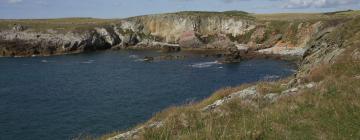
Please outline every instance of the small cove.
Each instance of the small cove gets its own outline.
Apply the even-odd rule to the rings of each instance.
[[[205,58],[198,55],[179,60],[165,60],[150,62],[140,61],[145,56],[158,56],[159,52],[149,51],[104,51],[98,52],[48,57],[14,58],[0,58],[0,139],[24,140],[31,139],[70,139],[80,134],[91,134],[100,135],[117,130],[123,130],[145,121],[157,112],[169,107],[203,99],[211,95],[214,91],[227,86],[232,86],[264,80],[273,80],[288,76],[294,73],[295,66],[293,63],[280,60],[262,59],[249,60],[234,64],[220,64],[213,58]]]

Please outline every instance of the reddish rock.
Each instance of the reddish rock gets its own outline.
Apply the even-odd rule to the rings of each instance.
[[[179,43],[180,47],[189,48],[197,48],[201,46],[202,45],[203,45],[202,41],[199,38],[196,33],[197,32],[191,31],[186,31],[185,33],[184,31],[180,37]]]

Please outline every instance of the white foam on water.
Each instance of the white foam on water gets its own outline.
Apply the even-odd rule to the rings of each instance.
[[[274,80],[280,78],[280,76],[276,75],[267,75],[262,79],[267,80]]]
[[[46,60],[41,60],[42,63],[48,63],[50,61]]]
[[[145,60],[143,59],[137,59],[133,61],[137,62],[143,62]]]
[[[80,63],[86,64],[90,64],[95,62],[95,60],[87,60],[89,61],[84,61]]]
[[[217,61],[212,61],[214,62],[203,62],[190,65],[191,67],[196,68],[203,68],[212,67],[210,66],[221,64]]]
[[[130,55],[129,58],[134,58],[135,59],[140,57],[137,55]]]
[[[294,73],[298,71],[295,69],[290,69],[288,70]]]
[[[40,61],[43,63],[52,63],[57,61],[52,60],[48,60],[44,59]]]

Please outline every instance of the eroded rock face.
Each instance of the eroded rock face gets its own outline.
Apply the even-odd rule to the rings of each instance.
[[[54,55],[70,53],[77,53],[85,51],[98,50],[106,49],[110,48],[114,45],[116,45],[121,42],[118,36],[111,30],[103,28],[95,28],[97,29],[85,31],[80,33],[71,32],[63,33],[50,33],[23,31],[13,31],[15,30],[1,31],[0,34],[0,56],[22,56],[45,55]]]
[[[179,43],[180,47],[187,48],[198,48],[202,46],[203,44],[202,42],[199,38],[196,32],[194,31],[187,31],[182,33],[179,39]]]
[[[175,14],[166,14],[143,16],[129,18],[116,21],[110,25],[99,25],[99,27],[80,32],[70,31],[67,33],[62,33],[49,29],[44,33],[31,32],[31,26],[29,30],[20,25],[15,26],[7,31],[0,31],[0,55],[5,56],[18,56],[47,55],[71,53],[76,53],[84,51],[101,50],[103,49],[116,48],[120,49],[125,48],[143,49],[153,48],[160,49],[164,52],[175,52],[181,50],[181,48],[198,48],[211,49],[228,50],[226,61],[239,60],[239,52],[231,49],[236,44],[239,50],[251,51],[255,52],[261,49],[260,53],[269,54],[290,55],[303,56],[308,47],[306,47],[311,38],[323,31],[323,23],[319,22],[314,24],[305,22],[298,25],[291,23],[289,25],[296,25],[297,31],[293,32],[292,30],[279,32],[272,32],[270,36],[268,32],[271,27],[266,24],[258,23],[254,20],[242,17],[232,16],[209,15],[185,14],[173,13]],[[300,41],[294,43],[289,41],[290,36]],[[239,43],[245,44],[239,47]],[[173,45],[179,45],[179,47]]]
[[[248,31],[255,28],[255,24],[253,20],[250,20],[239,17],[233,17],[215,16],[217,15],[209,16],[200,16],[184,14],[162,14],[158,15],[152,15],[136,17],[126,19],[122,20],[120,24],[120,28],[127,30],[131,30],[135,32],[140,32],[145,34],[149,34],[163,39],[162,42],[173,43],[177,43],[180,39],[184,32],[193,31],[202,35],[210,35],[222,33],[223,34],[229,34],[235,36],[239,35],[244,34]]]
[[[113,46],[119,44],[121,41],[119,37],[115,32],[115,31],[110,28],[106,29],[107,28],[95,28],[96,31],[102,39],[110,45]]]
[[[321,64],[330,64],[334,62],[336,57],[340,55],[345,49],[342,48],[344,41],[342,38],[337,38],[339,37],[334,38],[337,29],[341,29],[343,25],[338,25],[338,27],[329,27],[317,33],[313,39],[308,43],[306,48],[308,48],[305,53],[298,72],[296,76],[298,80],[299,79],[298,83],[300,82],[304,82],[303,78],[314,68],[315,68]]]

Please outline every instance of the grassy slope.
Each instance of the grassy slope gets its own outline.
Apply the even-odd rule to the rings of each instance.
[[[217,139],[306,139],[356,139],[360,138],[360,78],[355,78],[360,76],[360,62],[351,57],[352,52],[360,46],[359,39],[360,19],[347,23],[346,28],[340,29],[331,35],[334,38],[341,36],[346,40],[346,51],[336,59],[335,63],[331,65],[321,65],[313,69],[306,78],[310,81],[321,81],[316,88],[309,90],[300,90],[301,95],[281,99],[278,103],[269,104],[260,100],[256,102],[257,108],[245,102],[239,101],[235,101],[228,103],[221,107],[222,113],[198,111],[205,106],[234,92],[249,86],[250,85],[242,85],[238,87],[231,87],[219,90],[210,97],[202,102],[178,107],[172,107],[159,113],[152,118],[148,123],[161,120],[165,122],[164,126],[157,128],[148,128],[140,137],[140,139],[202,139],[206,140]],[[260,92],[267,93],[275,93],[284,90],[280,85],[288,82],[290,78],[274,82],[267,82],[255,83]],[[360,14],[357,10],[356,12],[336,13],[332,19],[341,17],[346,18],[353,17]],[[256,15],[259,20],[273,20],[278,21],[277,19],[285,15]],[[304,15],[300,14],[301,18],[306,17],[306,20],[313,20],[325,15],[315,14]],[[117,133],[113,133],[99,139],[104,139]],[[294,14],[289,14],[288,19],[293,18]],[[322,20],[330,19],[326,16]]]
[[[222,107],[223,113],[203,113],[198,111],[203,103],[198,104],[172,108],[165,111],[156,116],[153,120],[165,120],[165,127],[147,129],[140,139],[241,139],[356,139],[360,137],[360,80],[353,77],[360,74],[360,63],[349,59],[348,55],[352,52],[350,48],[334,65],[326,67],[322,67],[321,70],[323,77],[322,82],[316,89],[299,91],[303,94],[296,96],[283,99],[274,104],[265,104],[260,100],[256,103],[261,108],[256,108],[246,103],[240,101],[236,101],[226,104]],[[280,81],[273,83],[263,83],[257,86],[265,92],[280,90]],[[220,96],[228,94],[232,89],[221,90],[212,97],[214,100]]]
[[[260,108],[256,108],[246,103],[239,101],[234,101],[223,106],[221,114],[215,113],[203,113],[198,110],[210,101],[205,101],[199,104],[185,106],[172,108],[157,115],[153,120],[165,120],[165,127],[147,129],[140,139],[243,139],[355,139],[360,138],[360,80],[354,77],[360,75],[360,64],[359,60],[355,60],[350,57],[354,49],[359,48],[359,44],[350,44],[351,46],[343,55],[339,57],[333,65],[321,66],[314,70],[315,72],[309,75],[310,80],[323,81],[315,89],[309,90],[302,90],[300,96],[285,98],[274,104],[269,104],[265,105],[260,99],[257,103]],[[258,87],[264,92],[275,92],[280,89],[281,80],[280,82],[258,84]],[[207,100],[214,100],[227,94],[236,89],[225,89],[218,92]],[[355,37],[352,42],[359,39]]]
[[[104,19],[84,18],[60,18],[58,19],[31,19],[11,20],[0,20],[0,30],[2,30],[11,29],[14,25],[15,24],[19,24],[28,27],[32,30],[36,31],[45,32],[48,30],[61,31],[59,32],[75,31],[79,31],[91,29],[98,26],[107,25],[115,21],[116,20],[110,19]]]
[[[360,15],[360,11],[358,10],[355,11],[346,11],[342,12],[326,13],[289,13],[269,14],[254,14],[257,20],[266,21],[310,21],[329,20],[335,19],[352,18]]]

